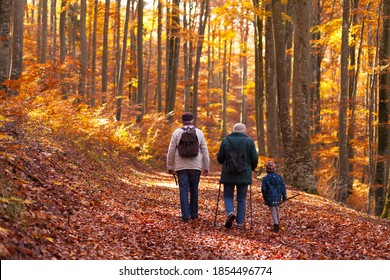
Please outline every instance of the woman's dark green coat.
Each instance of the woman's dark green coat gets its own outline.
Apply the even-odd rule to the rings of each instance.
[[[225,184],[225,183],[244,184],[252,184],[252,171],[257,167],[258,161],[258,155],[253,139],[249,137],[243,133],[239,132],[234,132],[227,136],[233,145],[240,149],[247,164],[247,169],[240,173],[229,173],[227,169],[226,160],[230,152],[233,148],[228,139],[224,138],[220,146],[219,151],[217,155],[217,160],[222,166],[222,170],[220,179],[220,183]],[[239,147],[236,146],[239,145]]]

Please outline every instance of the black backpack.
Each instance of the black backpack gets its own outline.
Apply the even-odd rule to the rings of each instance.
[[[186,128],[182,127],[183,131],[181,138],[178,145],[178,152],[181,157],[197,157],[199,152],[199,142],[196,133],[195,127],[191,126],[190,126]]]
[[[226,137],[230,144],[232,148],[226,160],[227,169],[229,173],[239,173],[245,171],[247,168],[247,164],[240,149],[239,149],[235,146],[233,144],[229,138],[230,137]],[[242,139],[237,146],[239,147],[245,138],[242,138]]]

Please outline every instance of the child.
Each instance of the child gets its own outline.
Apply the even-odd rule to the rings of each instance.
[[[263,196],[265,204],[269,207],[271,214],[273,222],[273,231],[278,233],[279,229],[280,217],[279,207],[282,202],[286,200],[286,187],[282,177],[279,174],[275,173],[276,169],[276,164],[272,161],[268,161],[265,166],[267,174],[262,180],[262,185],[261,189]]]

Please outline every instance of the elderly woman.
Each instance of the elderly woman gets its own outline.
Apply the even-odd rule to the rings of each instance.
[[[234,221],[236,220],[236,227],[240,229],[244,228],[245,215],[246,211],[246,197],[248,189],[248,185],[252,184],[252,172],[257,167],[258,161],[258,154],[253,139],[246,135],[246,127],[243,123],[238,123],[233,126],[233,132],[223,139],[218,152],[217,157],[218,162],[223,165],[220,179],[220,183],[224,185],[224,199],[226,215],[227,216],[225,226],[228,229],[232,227]],[[246,168],[240,172],[229,170],[228,163],[231,152],[238,150],[242,156],[242,160],[246,163]],[[234,207],[234,191],[236,186],[237,188],[237,214],[235,214]]]

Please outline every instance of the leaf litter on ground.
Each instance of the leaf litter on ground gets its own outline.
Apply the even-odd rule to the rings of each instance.
[[[2,200],[2,214],[0,218],[0,259],[114,259],[171,260],[262,259],[271,260],[280,259],[329,260],[354,259],[390,259],[389,221],[352,210],[327,199],[288,188],[289,195],[301,194],[281,205],[281,232],[272,233],[271,217],[268,208],[264,205],[260,190],[260,182],[255,179],[252,187],[252,227],[250,221],[250,201],[247,202],[246,229],[240,230],[234,227],[229,230],[224,228],[225,217],[222,194],[219,202],[216,227],[214,223],[218,194],[218,166],[210,176],[201,178],[199,193],[199,218],[183,224],[180,215],[179,191],[172,176],[163,172],[140,164],[111,147],[90,143],[81,143],[71,139],[55,137],[49,133],[42,135],[37,131],[24,129],[23,124],[11,123],[6,127],[2,127],[2,133],[11,137],[3,137],[0,153]],[[11,197],[19,198],[11,201]]]

